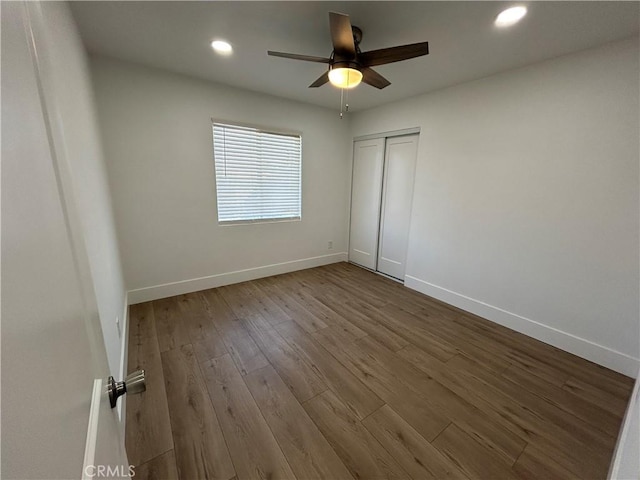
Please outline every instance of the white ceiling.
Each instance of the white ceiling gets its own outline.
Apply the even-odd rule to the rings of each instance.
[[[328,57],[332,50],[328,27],[328,11],[350,14],[352,23],[363,30],[362,51],[429,40],[431,53],[427,56],[374,68],[392,83],[388,88],[379,90],[364,84],[349,93],[351,110],[360,110],[544,60],[639,34],[640,3],[608,1],[598,2],[410,2],[390,1],[321,2],[315,1],[291,2],[278,1],[258,2],[228,1],[191,2],[72,2],[72,9],[88,51],[189,75],[241,88],[333,108],[339,108],[340,92],[328,84],[315,90],[306,87],[326,70],[326,65],[269,57],[265,51],[272,50]],[[493,20],[500,11],[515,4],[528,6],[529,13],[519,24],[505,29],[494,27]],[[227,57],[219,56],[210,49],[210,41],[215,38],[225,38],[234,46],[234,55]]]

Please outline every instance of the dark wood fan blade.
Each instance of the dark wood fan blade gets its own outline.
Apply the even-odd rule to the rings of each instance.
[[[313,62],[322,63],[329,63],[332,61],[328,58],[305,55],[286,53],[283,52],[267,51],[267,55],[273,56],[291,59],[298,60]]]
[[[371,66],[382,65],[409,59],[429,54],[428,42],[421,42],[418,43],[364,52],[358,55],[358,62],[362,65],[367,67]]]
[[[390,85],[389,81],[371,68],[366,67],[361,69],[363,76],[362,82],[366,83],[379,89],[382,89]]]
[[[334,51],[336,55],[348,57],[355,57],[356,53],[351,23],[348,15],[334,12],[329,12],[330,26],[330,30]]]
[[[322,86],[323,85],[329,81],[328,72],[326,72],[321,76],[309,86],[309,88],[313,88]]]

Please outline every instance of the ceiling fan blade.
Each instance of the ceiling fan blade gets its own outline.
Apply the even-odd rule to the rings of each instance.
[[[295,54],[280,52],[271,51],[267,51],[267,55],[273,56],[291,59],[298,60],[320,63],[330,63],[331,60],[328,58],[314,56]]]
[[[362,66],[373,66],[386,64],[409,59],[429,54],[428,42],[421,42],[418,43],[364,52],[358,55],[358,60]]]
[[[319,87],[323,85],[329,81],[328,72],[329,71],[327,71],[309,86],[309,88],[314,88]]]
[[[330,25],[330,29],[333,46],[335,53],[340,56],[354,57],[356,53],[351,23],[348,15],[334,12],[329,12]]]
[[[363,74],[362,82],[366,83],[379,89],[382,89],[390,85],[389,81],[371,68],[366,67],[361,69],[361,73]]]

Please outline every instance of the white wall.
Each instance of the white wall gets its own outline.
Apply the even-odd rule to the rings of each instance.
[[[637,375],[639,351],[639,82],[638,37],[355,114],[351,121],[353,137],[417,126],[421,128],[408,253],[406,285],[632,376]]]
[[[125,277],[131,303],[217,286],[223,284],[338,260],[346,259],[350,169],[350,140],[347,121],[339,119],[336,111],[253,93],[101,57],[92,57],[91,65],[120,241]],[[217,225],[211,122],[212,118],[301,131],[303,140],[302,221],[296,222],[225,226]],[[328,249],[328,241],[333,241],[333,250]]]

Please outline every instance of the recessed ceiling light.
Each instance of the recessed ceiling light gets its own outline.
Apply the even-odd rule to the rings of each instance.
[[[507,9],[503,11],[496,17],[495,24],[496,26],[503,27],[510,26],[516,23],[520,20],[525,16],[527,12],[527,8],[523,6],[515,6]]]
[[[216,52],[221,54],[228,55],[232,53],[232,47],[228,42],[221,40],[216,40],[212,41],[211,46]]]

